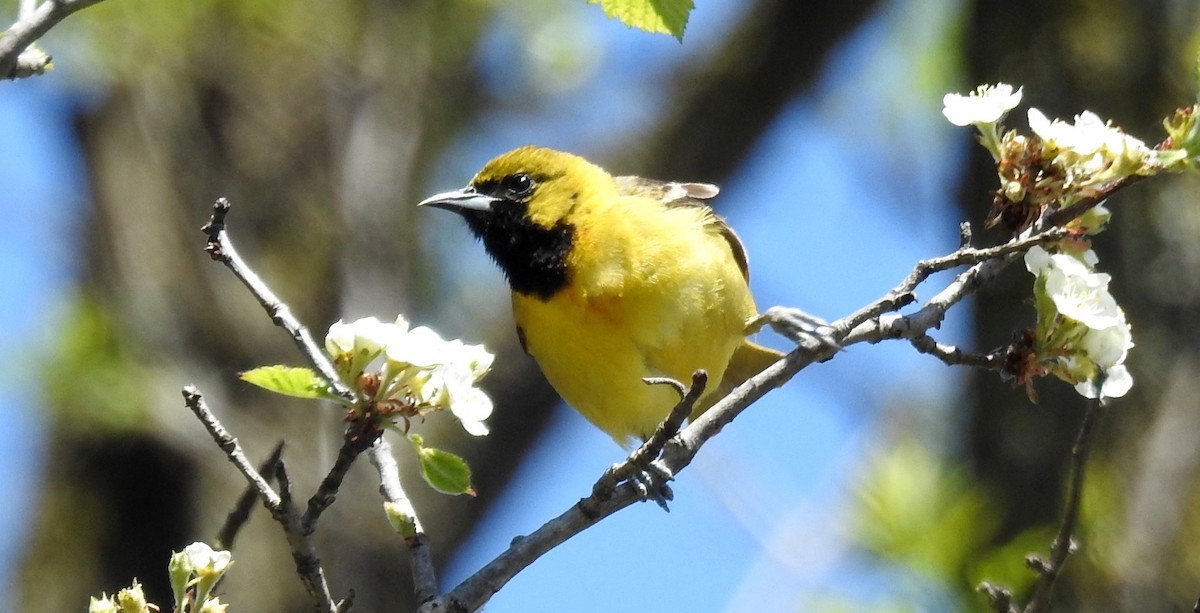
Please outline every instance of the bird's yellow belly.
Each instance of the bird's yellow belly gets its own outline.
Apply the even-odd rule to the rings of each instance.
[[[585,298],[566,290],[545,301],[517,294],[513,296],[514,317],[523,334],[526,349],[536,360],[549,382],[571,406],[623,446],[649,436],[679,399],[673,387],[644,384],[642,378],[667,376],[689,385],[693,371],[703,367],[710,375],[707,390],[715,389],[735,349],[743,340],[742,326],[754,308],[746,295],[745,306],[704,309],[697,304],[658,308],[629,297]]]

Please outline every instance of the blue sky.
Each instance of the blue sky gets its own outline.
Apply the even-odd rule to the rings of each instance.
[[[4,288],[4,298],[0,302],[0,347],[6,348],[0,367],[0,487],[11,493],[0,516],[0,590],[7,589],[35,507],[39,472],[43,464],[44,416],[39,413],[39,392],[33,370],[39,342],[52,337],[55,312],[68,290],[75,261],[74,220],[81,206],[84,186],[82,163],[68,122],[72,95],[52,79],[36,79],[19,83],[5,82],[0,100],[0,167],[5,169],[6,188],[0,200],[0,283]]]
[[[902,345],[857,346],[827,364],[816,365],[748,411],[708,446],[674,485],[676,496],[670,515],[647,503],[625,511],[548,554],[496,595],[488,612],[547,610],[569,601],[575,611],[654,610],[737,611],[753,600],[759,610],[792,610],[835,593],[865,604],[887,596],[894,579],[857,557],[845,537],[851,485],[880,436],[877,413],[897,403],[935,409],[958,388],[955,373]],[[954,0],[894,0],[840,47],[813,95],[793,102],[755,148],[747,165],[722,187],[721,207],[748,247],[759,307],[785,303],[834,319],[877,297],[901,279],[915,260],[954,249],[958,224],[949,201],[965,136],[940,119],[940,92],[917,86],[918,61],[958,13]],[[76,216],[85,197],[81,161],[68,124],[68,69],[54,75],[0,86],[0,163],[10,171],[7,193],[1,199],[0,279],[8,291],[0,306],[0,338],[9,358],[0,375],[0,485],[19,494],[0,518],[0,587],[9,585],[36,489],[44,432],[21,350],[52,333],[55,307],[70,290]],[[481,60],[494,68],[493,92],[504,104],[450,152],[435,179],[437,190],[460,186],[488,157],[531,141],[600,158],[654,121],[661,97],[657,84],[688,55],[712,49],[739,10],[737,1],[700,1],[684,43],[635,32],[598,17],[594,5],[565,8],[553,27],[580,33],[566,38],[547,28],[533,53],[523,44],[529,34],[519,9],[510,9],[488,35]],[[451,566],[445,581],[456,581],[505,548],[513,536],[529,532],[585,495],[602,470],[621,456],[612,441],[565,407],[466,550]],[[538,93],[539,104],[527,105],[528,86],[506,80],[511,69],[579,74],[577,85]],[[500,286],[500,275],[478,247],[452,246],[467,276],[450,284]],[[957,342],[966,330],[963,309],[941,331],[941,338]],[[468,243],[464,228],[446,215],[446,232]],[[451,317],[442,333],[456,337],[456,319]],[[759,340],[785,348],[786,343],[765,334]],[[704,182],[706,177],[661,177]]]

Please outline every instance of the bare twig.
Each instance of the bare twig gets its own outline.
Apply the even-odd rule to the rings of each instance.
[[[938,342],[926,333],[920,333],[909,339],[912,346],[922,353],[934,356],[948,365],[959,365],[970,366],[992,370],[998,370],[1003,367],[1004,357],[1003,351],[984,354],[966,352],[957,346]]]
[[[348,425],[345,431],[344,440],[334,464],[320,484],[317,490],[309,500],[303,520],[306,529],[312,530],[323,511],[332,504],[345,476],[356,459],[373,444],[382,433],[370,420],[363,420]]]
[[[354,393],[340,378],[332,364],[321,349],[314,341],[308,329],[299,322],[287,307],[240,257],[227,235],[225,220],[232,205],[224,198],[219,198],[214,202],[211,220],[201,229],[209,237],[206,250],[213,259],[222,263],[247,287],[267,312],[274,323],[287,331],[302,352],[334,389],[337,394],[352,402],[356,400]]]
[[[250,463],[237,440],[223,426],[211,411],[197,388],[190,385],[184,387],[182,392],[187,406],[193,412],[228,458],[238,469],[257,492],[267,508],[273,512],[282,504],[279,494],[274,491],[266,480]]]
[[[385,438],[380,436],[367,454],[380,476],[380,492],[385,500],[399,506],[401,513],[410,520],[414,533],[404,540],[408,553],[416,600],[420,604],[428,602],[438,594],[437,576],[429,540],[414,507],[401,486],[398,469],[389,444]]]
[[[993,613],[1018,613],[1012,602],[1012,594],[1007,588],[993,584],[989,582],[984,582],[978,586],[978,590],[987,596],[992,606]]]
[[[1059,226],[1079,216],[1098,205],[1118,191],[1143,180],[1149,175],[1135,175],[1125,176],[1107,183],[1098,188],[1092,196],[1077,201],[1069,206],[1051,212],[1034,227],[1047,228]],[[1163,143],[1159,143],[1158,148],[1163,147]]]
[[[43,36],[54,26],[70,14],[97,3],[102,0],[46,0],[39,5],[23,4],[18,20],[0,35],[0,79],[13,79],[27,77],[43,73],[50,65],[51,57],[32,46],[34,42]]]
[[[707,387],[708,373],[701,368],[693,373],[691,387],[684,388],[679,382],[665,378],[648,378],[645,382],[652,385],[665,384],[673,386],[680,395],[680,400],[655,431],[644,443],[630,455],[625,463],[635,469],[643,469],[659,457],[667,442],[678,433],[684,422],[691,413]]]
[[[418,610],[422,613],[463,613],[477,610],[497,591],[522,570],[550,550],[609,516],[643,499],[643,495],[633,483],[625,482],[617,487],[606,500],[584,499],[527,536],[514,538],[508,549],[450,591],[423,604]],[[584,505],[590,500],[593,504],[585,512]]]
[[[1081,504],[1086,463],[1093,438],[1094,427],[1106,402],[1102,396],[1089,403],[1071,453],[1070,477],[1068,482],[1067,500],[1059,530],[1052,544],[1049,561],[1033,555],[1027,561],[1039,574],[1033,596],[1023,613],[1037,613],[1048,611],[1056,581],[1068,556],[1076,550],[1073,536],[1077,523]],[[1102,381],[1097,381],[1096,388],[1103,389]]]
[[[963,247],[948,255],[919,261],[903,281],[883,297],[831,325],[840,332],[839,338],[850,337],[844,344],[865,340],[875,342],[884,338],[899,338],[906,330],[923,331],[938,326],[947,309],[975,290],[982,283],[991,278],[1011,262],[1012,258],[1034,246],[1059,240],[1068,234],[1064,229],[1052,228],[1044,232],[1030,235],[993,247],[981,249]],[[915,289],[933,274],[962,266],[972,267],[958,275],[954,281],[920,311],[910,316],[916,325],[903,325],[900,318],[892,319],[890,325],[880,322],[858,331],[858,327],[913,302]]]
[[[258,490],[253,484],[249,484],[228,514],[215,539],[215,544],[218,549],[232,549],[237,534],[247,521],[254,504],[260,498]],[[274,465],[281,460],[284,443],[280,441],[269,456],[259,465],[258,473],[274,474]]]
[[[668,440],[676,435],[704,391],[707,384],[707,372],[698,369],[693,375],[692,387],[686,388],[676,380],[665,378],[649,378],[644,381],[648,384],[660,384],[673,386],[680,395],[680,400],[650,437],[624,460],[609,467],[593,486],[592,499],[603,500],[611,496],[618,485],[634,476],[637,472],[645,470],[661,453]],[[587,510],[591,506],[586,500],[581,502]],[[660,476],[669,479],[672,475],[667,473]]]
[[[345,603],[334,603],[312,540],[312,532],[305,529],[300,512],[292,502],[291,486],[283,461],[274,462],[274,475],[278,480],[281,492],[277,493],[248,461],[236,438],[232,437],[210,410],[199,391],[194,386],[186,386],[183,391],[186,404],[204,425],[218,445],[255,489],[272,516],[284,529],[298,573],[314,602],[316,612],[333,613],[346,610]]]

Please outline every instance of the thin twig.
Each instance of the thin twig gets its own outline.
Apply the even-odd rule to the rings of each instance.
[[[404,540],[408,552],[416,602],[422,604],[431,601],[438,593],[438,582],[430,542],[416,511],[401,485],[398,468],[389,443],[382,435],[368,451],[368,456],[380,476],[380,492],[384,499],[399,508],[401,514],[409,520],[413,533]]]
[[[881,298],[830,326],[840,331],[839,339],[854,333],[868,336],[864,339],[873,342],[885,337],[871,338],[868,330],[856,331],[859,326],[912,303],[915,289],[935,273],[963,266],[972,267],[957,276],[954,284],[939,293],[942,298],[934,309],[926,310],[922,315],[922,320],[935,315],[937,323],[923,324],[925,330],[935,326],[941,322],[940,314],[978,287],[976,277],[982,282],[992,277],[1011,262],[1011,256],[1025,252],[1034,246],[1059,240],[1068,234],[1064,229],[1053,228],[1044,232],[1030,235],[993,247],[981,249],[963,247],[947,255],[919,261],[904,280]],[[963,290],[952,294],[945,293],[953,287]],[[884,326],[878,325],[881,333]]]
[[[920,333],[909,339],[911,345],[920,352],[936,357],[947,365],[959,365],[976,367],[991,370],[998,370],[1003,367],[1004,357],[1004,352],[994,352],[986,354],[980,354],[967,352],[954,345],[942,343],[937,341],[926,333]]]
[[[28,11],[28,4],[24,5],[17,21],[0,35],[0,79],[16,79],[43,73],[50,65],[50,56],[30,46],[54,26],[69,15],[89,6],[96,4],[102,0],[47,0]]]
[[[1013,605],[1011,592],[1005,587],[996,585],[989,582],[984,582],[979,585],[978,590],[987,596],[991,604],[994,613],[1018,613],[1017,609]]]
[[[667,442],[678,433],[684,422],[691,413],[707,388],[708,376],[706,370],[700,369],[693,373],[691,386],[684,388],[679,382],[665,378],[647,378],[646,383],[651,385],[660,384],[672,385],[680,395],[680,400],[655,431],[645,442],[628,457],[626,464],[635,469],[643,469],[660,456]]]
[[[196,387],[190,385],[184,387],[182,392],[187,406],[201,422],[217,444],[225,453],[227,457],[243,475],[251,486],[257,491],[265,506],[273,512],[283,504],[279,495],[250,463],[237,440],[223,426],[208,407],[206,402]]]
[[[333,503],[346,474],[357,458],[373,444],[383,432],[368,419],[347,425],[344,435],[344,440],[334,464],[308,502],[306,511],[303,519],[306,529],[312,530],[323,511]]]
[[[704,370],[698,370],[693,374],[692,387],[686,388],[677,381],[667,378],[649,378],[644,381],[652,385],[671,385],[680,394],[680,400],[647,440],[620,462],[613,465],[606,470],[593,486],[592,499],[601,500],[611,496],[618,485],[634,476],[637,472],[645,470],[661,453],[668,440],[677,434],[706,388],[708,376]],[[671,474],[662,474],[666,478],[671,478]],[[584,501],[585,509],[591,504]]]
[[[1033,596],[1023,613],[1037,613],[1049,610],[1055,583],[1067,558],[1075,549],[1073,535],[1077,524],[1081,504],[1086,463],[1093,438],[1092,434],[1105,402],[1102,396],[1089,403],[1071,453],[1070,475],[1067,486],[1067,500],[1059,530],[1052,544],[1049,561],[1033,555],[1027,561],[1039,574]],[[1102,389],[1102,381],[1097,381],[1096,388]]]
[[[260,498],[259,492],[253,484],[248,484],[243,493],[227,515],[226,519],[215,538],[215,544],[218,549],[232,549],[237,535],[248,520],[253,506]],[[285,442],[280,441],[269,456],[259,465],[258,473],[274,474],[274,465],[280,461]]]
[[[246,286],[267,312],[274,323],[287,331],[301,351],[328,382],[337,394],[352,402],[356,400],[354,393],[341,379],[325,354],[314,341],[308,329],[299,322],[287,307],[240,257],[227,234],[225,219],[232,205],[224,198],[218,198],[213,204],[213,213],[209,221],[201,230],[209,237],[206,250],[213,259],[222,263]]]
[[[314,602],[315,610],[321,613],[335,613],[345,610],[345,603],[335,603],[331,594],[313,542],[311,531],[305,529],[301,513],[292,502],[291,487],[284,464],[281,460],[274,463],[274,475],[279,484],[280,492],[276,492],[249,462],[236,439],[224,427],[207,406],[203,397],[194,386],[187,386],[182,390],[186,404],[202,423],[219,446],[257,492],[272,516],[284,529],[298,573]]]
[[[417,610],[422,613],[462,613],[478,610],[497,591],[522,570],[550,550],[609,516],[643,499],[643,495],[634,484],[627,482],[616,488],[610,497],[602,501],[589,498],[581,501],[528,535],[514,538],[509,548],[449,592],[427,602]],[[585,500],[594,500],[594,505],[587,511],[583,509]]]
[[[283,503],[278,510],[273,511],[272,515],[283,527],[297,571],[318,612],[336,612],[344,610],[343,605],[334,601],[316,550],[312,531],[305,528],[302,516],[294,502],[292,494],[293,484],[282,461],[275,465],[275,478],[279,485],[281,498]]]
[[[1098,188],[1092,196],[1081,199],[1066,207],[1051,212],[1035,226],[1043,228],[1060,226],[1078,217],[1090,209],[1098,205],[1118,191],[1143,180],[1149,175],[1135,175],[1125,176],[1107,183]],[[1157,147],[1163,147],[1162,143]]]

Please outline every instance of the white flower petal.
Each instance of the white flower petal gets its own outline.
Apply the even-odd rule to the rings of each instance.
[[[399,336],[385,348],[385,354],[389,361],[404,365],[409,365],[421,368],[431,368],[444,364],[447,358],[446,343],[436,332],[427,327],[421,326],[408,331],[404,336]]]
[[[1103,369],[1111,369],[1123,363],[1133,345],[1130,326],[1122,321],[1121,323],[1101,330],[1090,329],[1084,336],[1080,343],[1080,347],[1088,357],[1099,367]]]
[[[953,125],[964,126],[975,124],[989,124],[998,122],[1005,114],[1019,104],[1022,96],[1022,89],[1014,92],[1011,85],[1000,83],[994,86],[983,85],[966,96],[954,93],[946,94],[943,99],[943,114]]]
[[[1122,364],[1108,370],[1104,383],[1102,392],[1104,397],[1111,398],[1123,397],[1132,388],[1133,380],[1127,368]],[[1090,380],[1075,385],[1076,392],[1087,398],[1097,398],[1096,386],[1094,381]]]
[[[1040,246],[1035,246],[1025,253],[1024,259],[1028,272],[1039,275],[1051,265],[1051,254]]]

